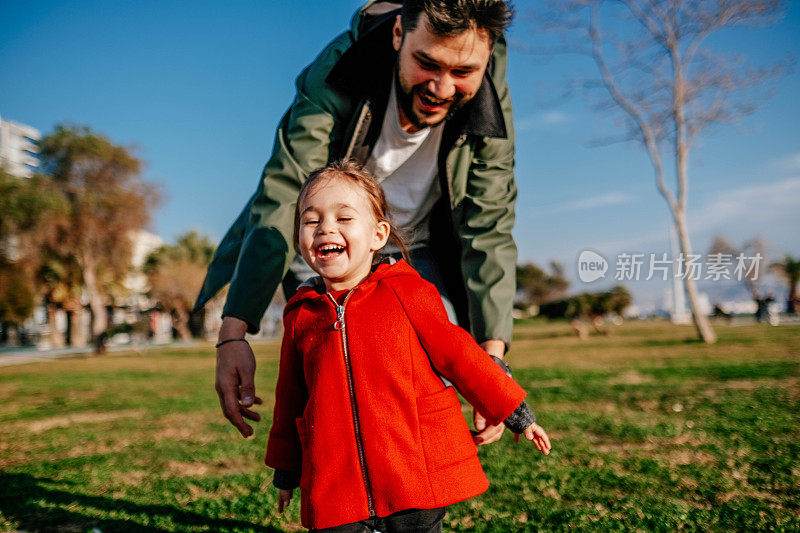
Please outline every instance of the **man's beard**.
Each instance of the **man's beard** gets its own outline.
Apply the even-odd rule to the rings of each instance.
[[[456,90],[455,94],[449,100],[450,102],[448,110],[444,117],[436,123],[423,123],[414,111],[414,100],[416,91],[425,94],[431,94],[424,88],[424,84],[420,84],[411,88],[410,92],[405,91],[400,80],[399,71],[399,64],[396,62],[394,78],[396,97],[399,104],[406,118],[415,128],[420,129],[436,126],[450,119],[465,103],[463,100],[464,95]],[[434,94],[430,96],[436,98]]]

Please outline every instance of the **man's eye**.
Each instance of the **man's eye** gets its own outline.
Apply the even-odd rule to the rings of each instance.
[[[438,70],[438,65],[431,63],[422,61],[418,61],[419,64],[422,69],[428,71],[433,71]]]
[[[462,78],[467,77],[470,73],[470,71],[459,70],[455,70],[450,72],[456,77]]]

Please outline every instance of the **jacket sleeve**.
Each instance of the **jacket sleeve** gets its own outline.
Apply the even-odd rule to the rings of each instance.
[[[483,138],[476,147],[466,183],[465,197],[462,205],[460,235],[462,247],[462,270],[469,300],[471,332],[479,342],[490,339],[503,340],[508,347],[511,339],[513,320],[512,316],[513,300],[516,289],[515,269],[517,258],[517,249],[512,236],[517,190],[514,175],[514,131],[511,101],[505,77],[505,44],[501,40],[496,47],[493,81],[498,93],[507,131],[507,138]]]
[[[390,285],[395,292],[434,368],[455,385],[467,401],[493,425],[497,425],[508,417],[524,400],[526,393],[511,377],[507,375],[475,341],[467,331],[449,321],[438,291],[433,285],[417,277],[407,276],[402,280],[391,281]]]
[[[260,321],[278,285],[286,273],[295,255],[293,240],[294,211],[297,195],[302,184],[310,172],[327,164],[330,158],[331,141],[346,124],[346,100],[325,83],[325,77],[351,41],[350,33],[344,33],[334,40],[297,79],[295,99],[278,126],[271,156],[263,171],[256,191],[242,215],[244,227],[238,233],[239,250],[227,250],[228,261],[212,262],[207,278],[212,276],[214,267],[228,272],[230,288],[222,316],[232,316],[247,321],[249,333],[257,332]],[[213,288],[220,286],[218,281]]]
[[[303,370],[302,357],[295,347],[293,331],[291,320],[288,314],[284,320],[284,335],[281,347],[280,363],[272,425],[270,429],[265,460],[267,466],[284,471],[301,472],[302,466],[302,455],[300,439],[297,429],[296,419],[302,417],[308,397]]]

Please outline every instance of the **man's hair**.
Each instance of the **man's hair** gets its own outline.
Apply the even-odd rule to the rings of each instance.
[[[405,260],[409,262],[409,256],[405,240],[392,220],[389,206],[382,188],[375,178],[361,164],[349,159],[333,162],[322,168],[313,171],[303,184],[299,192],[295,210],[294,225],[294,242],[295,250],[299,252],[299,232],[301,216],[300,208],[302,203],[316,184],[323,180],[340,179],[353,183],[363,190],[366,195],[374,217],[377,222],[387,222],[390,227],[389,239],[400,251]]]
[[[444,37],[452,37],[470,29],[483,29],[489,34],[491,44],[495,43],[502,33],[509,25],[513,17],[513,8],[504,0],[404,0],[401,13],[402,27],[404,34],[414,31],[417,26],[420,14],[424,13],[427,17],[430,30],[436,35]]]

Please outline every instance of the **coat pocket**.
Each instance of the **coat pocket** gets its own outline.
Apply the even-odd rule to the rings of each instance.
[[[473,457],[477,454],[477,447],[473,441],[467,424],[462,413],[460,403],[453,387],[448,387],[443,390],[417,399],[417,408],[419,420],[420,434],[427,466],[429,472],[434,472]]]
[[[306,490],[309,488],[309,484],[312,478],[311,473],[311,457],[309,437],[304,418],[296,418],[295,420],[301,445],[302,455],[302,463],[300,484],[300,488]]]

